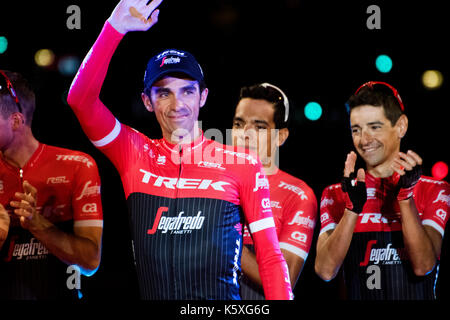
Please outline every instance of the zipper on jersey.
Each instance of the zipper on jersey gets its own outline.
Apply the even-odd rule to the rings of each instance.
[[[172,255],[172,270],[173,288],[175,295],[179,291],[177,278],[176,276],[176,272],[180,270],[175,269],[175,255]],[[179,159],[179,166],[177,183],[177,185],[180,178],[181,178],[182,170],[182,163],[183,151],[182,146],[183,145],[179,144],[178,153]],[[175,214],[177,215],[179,211],[179,191],[178,186],[175,186],[176,191],[175,200]],[[176,241],[171,242],[172,243],[174,247]],[[172,252],[174,251],[172,247]],[[177,296],[175,296],[176,300]]]

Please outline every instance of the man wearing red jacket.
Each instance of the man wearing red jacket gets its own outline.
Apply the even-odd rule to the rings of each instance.
[[[280,250],[270,205],[268,184],[258,159],[244,149],[226,146],[205,138],[198,124],[199,109],[205,105],[208,93],[200,66],[190,53],[174,49],[165,50],[150,59],[145,73],[142,99],[147,110],[154,113],[162,131],[163,139],[151,139],[118,121],[98,98],[112,55],[124,35],[130,31],[147,30],[157,22],[159,0],[153,1],[147,5],[147,1],[122,0],[115,8],[77,74],[69,92],[68,100],[89,139],[113,162],[121,176],[129,209],[135,257],[142,299],[239,299],[240,256],[242,251],[242,224],[246,219],[254,239],[265,294],[267,299],[291,299],[292,293],[286,263]]]
[[[34,137],[31,127],[35,104],[35,95],[28,83],[19,73],[0,70],[0,299],[36,300],[41,299],[77,299],[82,288],[80,274],[92,275],[100,264],[103,223],[100,189],[100,179],[96,164],[92,157],[82,152],[43,144]]]
[[[315,269],[320,277],[328,281],[335,277],[339,269],[343,267],[348,299],[379,300],[435,299],[434,289],[439,269],[439,258],[450,206],[449,199],[450,187],[448,183],[421,175],[422,158],[412,150],[401,152],[400,143],[408,128],[408,120],[403,103],[396,89],[387,83],[371,81],[362,85],[348,101],[351,129],[354,146],[366,165],[366,170],[355,168],[357,155],[354,151],[349,152],[344,168],[344,176],[341,183],[329,186],[323,191],[320,208],[321,231],[318,239]]]

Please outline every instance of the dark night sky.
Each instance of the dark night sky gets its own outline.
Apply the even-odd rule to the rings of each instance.
[[[284,89],[295,109],[290,137],[280,153],[280,168],[308,182],[319,199],[324,186],[339,181],[346,155],[352,147],[347,116],[344,103],[359,85],[370,80],[387,81],[397,88],[405,104],[410,125],[404,147],[413,149],[423,157],[425,175],[431,175],[430,166],[439,159],[448,162],[448,101],[444,95],[448,91],[450,75],[448,36],[450,28],[443,1],[319,1],[295,0],[261,1],[194,1],[166,0],[161,6],[160,21],[148,33],[137,32],[126,35],[113,57],[101,96],[104,102],[120,120],[153,137],[159,137],[160,131],[153,115],[146,112],[140,100],[144,70],[148,59],[164,48],[179,48],[192,52],[203,67],[210,92],[207,104],[200,113],[203,129],[217,128],[223,131],[230,127],[240,87],[260,82],[270,82]],[[3,4],[0,13],[0,35],[8,37],[9,45],[7,52],[0,55],[0,68],[21,72],[31,81],[37,91],[37,108],[33,127],[36,137],[44,143],[82,150],[94,156],[99,166],[103,183],[104,217],[104,243],[102,264],[97,274],[86,282],[86,297],[94,299],[98,297],[132,299],[137,297],[135,276],[132,270],[131,253],[125,202],[119,177],[111,163],[88,142],[70,108],[63,101],[73,77],[60,75],[56,68],[42,69],[34,64],[33,56],[37,49],[51,48],[58,57],[72,53],[83,59],[115,6],[115,1],[62,0],[57,2],[45,0],[28,3]],[[298,299],[337,299],[337,280],[326,284],[314,274],[315,240],[295,292]],[[440,90],[428,91],[421,85],[421,74],[428,69],[438,69],[444,74],[444,82]],[[320,120],[311,123],[303,116],[303,107],[309,101],[318,101],[325,110]],[[81,30],[68,30],[66,7],[75,3],[81,7]],[[381,9],[381,30],[370,30],[366,27],[367,7],[376,3]],[[374,60],[380,54],[387,54],[393,59],[393,70],[385,75],[376,70]],[[447,255],[445,245],[442,256],[441,283],[449,283]],[[440,285],[441,297],[447,299],[450,295],[448,285]]]

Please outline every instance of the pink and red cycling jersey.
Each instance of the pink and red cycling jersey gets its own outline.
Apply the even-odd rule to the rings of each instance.
[[[18,217],[12,211],[9,201],[16,200],[14,196],[15,192],[23,192],[22,184],[25,179],[38,190],[37,197],[37,212],[64,232],[73,233],[73,227],[103,227],[102,207],[100,191],[100,179],[95,161],[85,153],[47,145],[40,143],[37,149],[23,168],[13,166],[6,162],[0,154],[0,202],[6,207],[11,219],[8,237],[0,252],[0,297],[7,299],[54,299],[66,296],[77,296],[66,286],[67,276],[67,266],[47,250],[29,231],[22,228]]]
[[[366,172],[366,179],[367,201],[358,217],[351,244],[343,265],[348,297],[352,299],[434,299],[435,295],[434,289],[439,267],[439,260],[433,271],[424,277],[414,276],[403,241],[402,227],[398,202],[396,198],[396,191],[399,175],[395,173],[392,177],[385,178],[376,178]],[[443,236],[448,217],[450,205],[450,187],[448,183],[428,177],[422,176],[414,189],[413,197],[423,225],[433,228]],[[335,229],[344,212],[346,198],[339,183],[328,187],[323,191],[320,207],[321,233]]]
[[[270,196],[270,204],[277,228],[279,243],[281,249],[291,252],[306,261],[312,242],[317,215],[317,200],[313,191],[305,182],[279,169],[275,174],[267,176],[269,184]],[[252,281],[243,275],[241,292],[242,298],[247,300],[264,299],[263,293],[261,289],[258,285],[252,283]],[[244,231],[244,245],[247,245],[252,252],[253,250],[253,241],[246,225]]]
[[[288,299],[292,296],[286,264],[279,248],[275,226],[270,206],[268,185],[259,161],[246,150],[223,145],[205,138],[202,133],[189,145],[173,145],[163,139],[151,139],[118,121],[98,98],[112,56],[122,36],[107,21],[99,37],[85,59],[70,89],[68,100],[89,139],[113,162],[121,177],[128,205],[132,232],[136,265],[139,279],[141,296],[145,299],[239,299],[240,256],[242,249],[242,225],[248,222],[255,241],[257,257],[267,299]]]

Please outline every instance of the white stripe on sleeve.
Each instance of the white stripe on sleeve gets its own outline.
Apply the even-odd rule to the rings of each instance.
[[[254,233],[268,228],[275,227],[275,223],[274,222],[273,217],[268,217],[260,220],[258,220],[249,224],[249,229],[252,234]]]
[[[297,247],[285,242],[280,242],[279,245],[280,249],[283,249],[291,252],[295,254],[301,258],[305,261],[306,261],[308,254],[307,252]]]
[[[115,121],[116,119],[115,125],[113,129],[108,135],[103,138],[99,140],[93,141],[92,139],[91,142],[97,147],[101,147],[105,146],[110,143],[115,139],[116,139],[119,134],[121,130],[121,126],[120,122],[119,122],[116,117]]]
[[[434,221],[429,219],[426,219],[422,221],[422,225],[427,225],[434,228],[435,229],[440,233],[443,238],[444,234],[444,230],[439,224]]]
[[[74,227],[103,227],[103,220],[79,220],[74,222]]]

